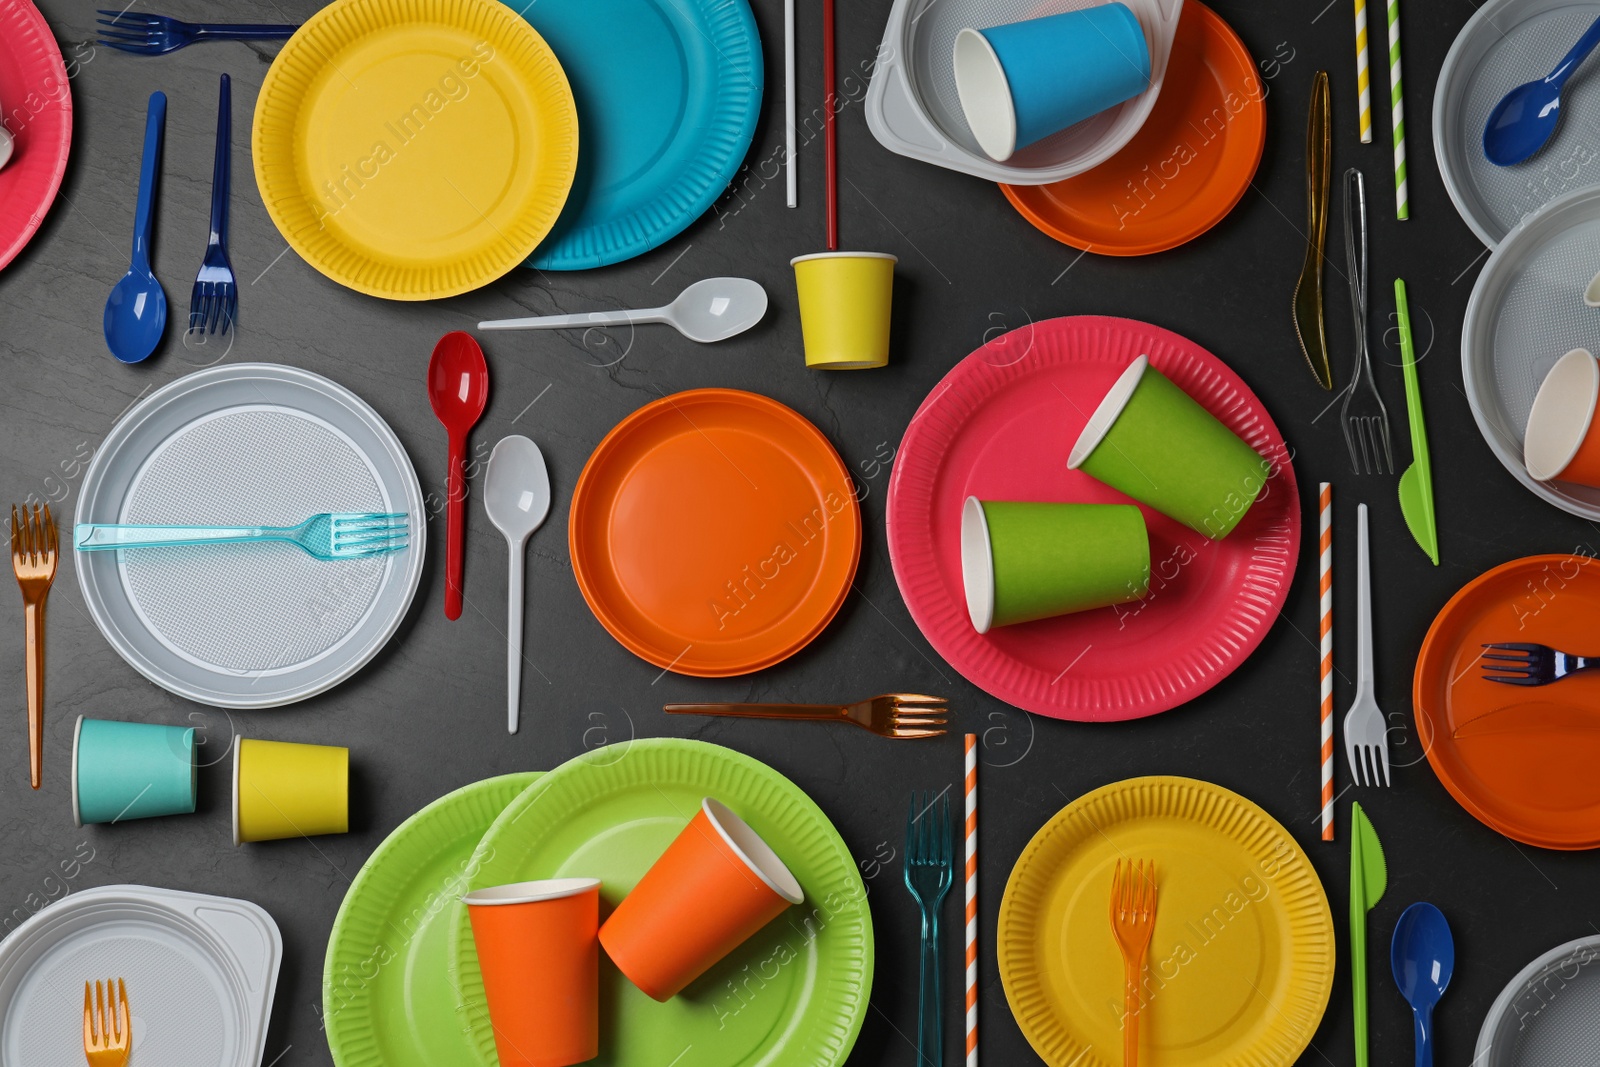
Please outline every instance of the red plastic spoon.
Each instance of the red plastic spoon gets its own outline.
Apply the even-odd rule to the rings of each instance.
[[[463,531],[466,488],[464,475],[467,435],[482,415],[487,400],[489,376],[483,353],[475,339],[465,332],[455,331],[442,337],[433,350],[428,373],[428,389],[431,406],[448,433],[446,584],[445,615],[452,620],[459,619],[462,610]]]

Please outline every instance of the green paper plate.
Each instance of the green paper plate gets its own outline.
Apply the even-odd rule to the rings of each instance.
[[[865,887],[845,843],[817,805],[789,780],[756,760],[716,745],[678,739],[648,739],[593,750],[549,773],[503,810],[474,853],[471,889],[525,880],[583,875],[602,879],[602,921],[687,823],[705,796],[714,796],[734,809],[771,845],[798,879],[806,896],[665,1005],[652,1001],[601,956],[600,1056],[591,1063],[616,1067],[749,1067],[781,1063],[786,1067],[829,1067],[843,1062],[853,1045],[866,1012],[874,965],[874,943]],[[462,995],[461,1023],[469,1032],[478,1065],[497,1064],[477,960],[464,907],[457,905],[451,931],[451,980]]]
[[[458,900],[476,869],[475,848],[497,816],[541,775],[536,771],[481,780],[439,798],[404,821],[370,856],[350,886],[333,925],[327,951],[323,982],[324,1025],[334,1062],[341,1067],[448,1067],[477,1061],[469,1040],[458,1019],[447,959]]]

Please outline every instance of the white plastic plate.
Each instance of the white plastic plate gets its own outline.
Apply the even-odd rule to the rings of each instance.
[[[1476,1067],[1593,1067],[1600,1044],[1600,936],[1587,936],[1559,946],[1530,963],[1503,989],[1489,1010],[1481,1029],[1472,1063]]]
[[[133,1044],[130,1063],[174,1067],[257,1067],[261,1062],[282,952],[281,934],[266,911],[247,901],[131,885],[92,888],[69,895],[28,919],[0,944],[0,1067],[83,1067],[82,1041],[83,982],[123,978],[128,996]]]
[[[115,425],[89,465],[81,490],[76,522],[288,526],[321,512],[406,512],[410,517],[408,549],[367,559],[321,561],[286,543],[76,552],[76,569],[89,612],[111,645],[147,679],[185,698],[230,709],[278,706],[322,692],[353,674],[379,651],[401,623],[420,582],[425,546],[425,507],[414,467],[390,427],[355,394],[311,372],[270,364],[240,364],[206,369],[172,382],[134,407]]]
[[[1573,190],[1600,184],[1600,60],[1592,57],[1574,75],[1563,94],[1561,122],[1550,142],[1533,159],[1505,169],[1489,163],[1482,150],[1483,131],[1491,110],[1508,91],[1523,83],[1545,77],[1600,13],[1600,0],[1489,0],[1466,22],[1442,65],[1434,98],[1433,137],[1436,157],[1447,191],[1465,222],[1488,247],[1495,248],[1518,222],[1547,203]]]
[[[1469,300],[1462,332],[1461,353],[1465,392],[1481,433],[1507,470],[1537,495],[1567,512],[1600,521],[1600,490],[1559,482],[1538,482],[1529,475],[1523,462],[1523,445],[1528,417],[1539,385],[1555,362],[1571,348],[1582,347],[1600,353],[1600,309],[1586,306],[1583,297],[1590,280],[1600,268],[1600,187],[1570,193],[1519,223],[1486,261]]]
[[[1152,53],[1150,88],[1134,98],[1018,151],[1005,163],[995,162],[981,151],[964,118],[955,84],[952,55],[955,36],[964,28],[980,29],[1100,5],[1100,0],[895,0],[880,47],[866,101],[867,122],[878,142],[895,153],[993,181],[1019,185],[1042,185],[1072,177],[1108,160],[1139,132],[1160,93],[1183,0],[1123,0],[1140,21]]]

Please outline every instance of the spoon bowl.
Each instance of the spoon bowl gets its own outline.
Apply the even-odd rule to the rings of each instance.
[[[145,360],[155,351],[164,333],[167,316],[167,304],[164,290],[152,272],[136,268],[131,268],[112,289],[105,306],[103,327],[106,341],[113,355],[122,363],[136,363]]]
[[[753,280],[740,278],[713,278],[695,282],[684,290],[666,309],[666,320],[677,328],[685,337],[700,343],[710,343],[724,340],[750,329],[762,319],[768,307],[768,298],[763,287]]]
[[[488,462],[484,488],[485,509],[493,523],[506,537],[510,549],[507,642],[507,730],[516,734],[519,725],[523,619],[525,546],[528,538],[544,522],[550,508],[551,492],[547,468],[541,452],[534,442],[520,434],[503,438],[495,447]]]
[[[462,588],[465,480],[464,473],[467,435],[480,418],[486,405],[489,385],[488,369],[481,347],[468,333],[456,331],[443,336],[434,348],[428,370],[427,385],[431,407],[446,430],[448,439],[446,577],[445,614],[451,621],[460,618],[463,603]]]

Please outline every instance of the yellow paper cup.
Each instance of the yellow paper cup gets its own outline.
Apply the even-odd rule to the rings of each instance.
[[[884,367],[888,360],[893,278],[897,257],[884,252],[835,251],[800,256],[791,260],[796,279],[807,368],[844,370]]]
[[[235,749],[233,769],[233,833],[235,845],[249,842],[340,833],[348,831],[348,748],[240,739]]]

